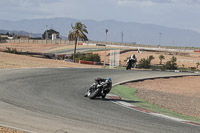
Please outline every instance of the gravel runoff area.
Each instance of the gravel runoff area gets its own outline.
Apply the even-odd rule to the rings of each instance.
[[[28,68],[45,67],[49,68],[62,67],[73,67],[96,68],[102,68],[103,66],[92,65],[80,64],[71,62],[67,62],[62,60],[56,60],[40,58],[32,57],[23,55],[19,55],[6,53],[0,52],[0,69],[6,69],[23,68]]]
[[[26,132],[16,130],[9,128],[1,127],[0,125],[0,133],[24,133]]]
[[[137,96],[154,104],[168,109],[174,111],[187,115],[193,116],[199,118],[200,118],[200,103],[199,105],[200,97],[200,87],[199,80],[200,82],[200,77],[194,76],[196,77],[191,76],[187,77],[179,78],[161,79],[149,80],[135,83],[129,83],[125,85],[133,88],[137,88],[138,90]],[[19,55],[0,52],[0,69],[26,68],[45,67],[77,67],[102,68],[102,66],[91,65],[87,65],[69,62],[65,62],[60,60],[55,60],[32,57],[24,55]],[[52,45],[45,45],[47,46],[36,44],[33,45],[27,44],[24,46],[21,44],[3,44],[4,48],[8,46],[16,47],[21,49],[30,51],[39,52],[52,48]],[[24,132],[14,130],[0,126],[0,133],[22,133]],[[128,55],[122,59],[124,60],[127,57],[131,55],[131,52],[126,54]],[[53,47],[57,47],[57,45],[53,45]],[[149,53],[152,54],[154,53]]]
[[[149,80],[145,80],[140,82],[130,83],[125,84],[126,86],[137,89],[137,95],[138,97],[158,106],[168,109],[172,111],[180,113],[186,115],[195,117],[200,119],[200,103],[199,105],[200,97],[200,86],[199,82],[200,80],[200,76],[186,76],[188,77],[184,77],[174,78],[164,79],[160,78],[160,79]]]

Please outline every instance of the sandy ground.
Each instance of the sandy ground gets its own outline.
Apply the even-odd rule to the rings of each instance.
[[[50,68],[57,67],[80,67],[98,68],[102,68],[102,66],[89,65],[74,63],[70,62],[66,62],[62,60],[55,60],[49,59],[37,58],[23,55],[19,55],[6,53],[0,52],[0,69],[7,69],[18,68],[22,68],[29,67],[27,68],[44,67]]]
[[[199,80],[200,82],[200,77],[185,77],[183,78],[168,79],[164,79],[148,80],[143,82],[133,83],[126,84],[126,85],[134,88],[138,88],[138,97],[139,97],[159,106],[178,112],[195,117],[200,118],[200,103],[199,105],[200,97],[200,87]],[[88,65],[62,61],[63,60],[57,60],[47,59],[32,57],[24,55],[19,55],[0,52],[0,69],[24,68],[25,67],[31,68],[38,67],[77,67],[98,68],[102,68],[102,66]],[[138,61],[142,58],[149,57],[147,56],[152,55],[156,58],[151,62],[154,64],[159,64],[159,55],[163,54],[165,57],[164,63],[170,59],[174,54],[179,61],[177,62],[179,66],[190,67],[197,67],[195,62],[200,61],[200,53],[187,53],[181,54],[165,52],[160,53],[158,52],[147,52],[143,51],[142,54],[138,54],[135,50],[135,52],[130,52],[124,53],[120,55],[120,61],[122,65],[125,65],[125,60],[134,53],[137,57]],[[73,45],[68,46],[61,44],[4,44],[0,44],[0,49],[6,49],[6,47],[13,48],[17,48],[18,52],[19,51],[44,52],[58,50],[65,48],[73,48]],[[15,131],[4,127],[0,127],[0,133],[22,133],[19,131]],[[101,56],[101,60],[104,61],[104,51],[100,52],[95,52]],[[109,63],[109,56],[106,56],[106,62]],[[105,54],[108,55],[109,51]],[[83,47],[82,45],[77,47]]]
[[[121,54],[120,55],[120,64],[123,66],[127,65],[125,60],[133,54],[135,54],[137,58],[138,62],[139,62],[140,59],[150,57],[148,56],[152,55],[156,58],[152,60],[151,64],[155,65],[159,65],[160,63],[159,57],[160,55],[164,55],[165,59],[162,60],[162,64],[165,64],[166,62],[171,60],[172,56],[175,56],[177,59],[177,63],[178,67],[182,67],[186,68],[197,67],[197,62],[200,62],[200,53],[190,52],[191,53],[186,53],[168,52],[150,52],[144,51],[141,53],[137,53],[137,51],[132,51],[128,52],[125,53]],[[102,62],[104,60],[104,56],[105,52],[103,51],[101,52],[95,52],[93,53],[98,53],[101,57]],[[106,56],[106,62],[109,63],[109,56]],[[106,55],[108,55],[110,51],[108,51],[107,50]],[[200,69],[200,67],[199,65],[197,69]]]
[[[164,64],[172,58],[172,56],[175,56],[177,59],[177,65],[180,67],[190,68],[193,67],[197,67],[196,63],[199,62],[200,62],[200,52],[187,52],[189,53],[183,52],[150,52],[142,51],[139,53],[136,52],[138,51],[129,51],[131,52],[127,52],[120,55],[120,63],[123,67],[126,63],[126,61],[125,60],[133,54],[135,54],[137,58],[138,61],[143,58],[147,58],[148,56],[152,55],[156,58],[153,60],[152,59],[152,64],[159,64],[160,61],[159,58],[160,55],[164,55],[165,59],[163,59],[162,64]],[[11,44],[5,43],[0,43],[0,49],[6,49],[6,47],[12,48],[16,48],[19,51],[41,52],[43,53],[56,51],[66,49],[70,49],[74,48],[74,45],[58,44],[19,44],[9,43]],[[93,53],[97,53],[101,56],[101,60],[103,63],[105,52],[103,51],[99,52],[95,52]],[[108,51],[110,50],[106,51],[106,63],[109,63],[109,57],[108,55],[110,51]],[[93,48],[96,46],[88,46],[78,45],[77,48],[83,48],[88,47]],[[107,47],[108,49],[114,47]],[[200,69],[200,65],[199,68],[197,69]]]
[[[172,111],[191,116],[195,117],[200,119],[200,103],[199,105],[200,97],[200,86],[199,82],[200,80],[200,76],[186,76],[188,77],[175,78],[165,79],[161,79],[149,80],[133,83],[127,83],[126,86],[137,89],[137,96],[151,103],[168,109]]]
[[[23,44],[11,43],[0,43],[0,49],[13,48],[15,48],[19,51],[23,51],[38,52],[43,52],[50,49],[60,47],[65,45],[63,44],[31,44],[27,43]]]
[[[79,63],[66,62],[62,60],[56,60],[40,58],[31,57],[31,56],[22,55],[12,54],[8,53],[0,52],[0,69],[5,69],[20,68],[29,67],[27,68],[44,67],[50,68],[57,67],[76,67],[102,68],[102,66],[93,65],[77,64]],[[63,44],[12,44],[2,43],[4,44],[0,44],[0,49],[5,50],[6,50],[7,47],[11,48],[15,48],[19,51],[20,51],[39,52],[44,53],[48,51],[51,51],[51,49],[59,49],[59,47],[69,48],[73,48],[73,45],[69,45],[67,46]]]
[[[25,133],[25,132],[14,130],[9,128],[1,127],[0,125],[0,133]]]

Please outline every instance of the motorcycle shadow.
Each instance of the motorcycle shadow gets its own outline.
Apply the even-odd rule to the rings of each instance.
[[[140,103],[141,101],[125,100],[119,99],[106,98],[102,99],[104,98],[98,98],[100,97],[94,99],[92,100],[97,100],[108,101],[117,102],[121,102],[134,103]]]

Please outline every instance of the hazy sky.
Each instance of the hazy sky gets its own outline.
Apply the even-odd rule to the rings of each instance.
[[[200,32],[200,0],[0,0],[0,19],[12,20],[29,19],[43,18],[62,17],[67,17],[79,19],[107,20],[113,20],[129,22],[136,22],[157,24],[172,27],[195,30]]]

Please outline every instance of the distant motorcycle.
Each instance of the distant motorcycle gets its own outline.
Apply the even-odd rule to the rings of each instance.
[[[136,67],[136,63],[137,61],[138,60],[129,58],[127,61],[126,66],[126,70],[132,70],[130,69]]]
[[[110,78],[105,79],[97,78],[99,79],[95,79],[95,81],[90,87],[87,91],[84,96],[89,98],[91,99],[95,99],[96,97],[100,97],[105,98],[106,96],[110,91],[112,87],[112,82]]]

